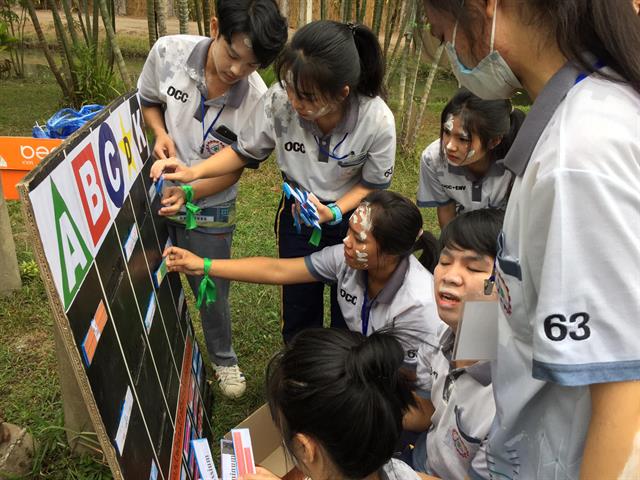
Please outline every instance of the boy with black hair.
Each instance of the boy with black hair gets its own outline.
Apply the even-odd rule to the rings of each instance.
[[[287,40],[287,21],[281,15],[274,0],[216,0],[216,15],[210,19],[211,38],[187,35],[164,36],[157,40],[148,56],[138,82],[139,95],[146,124],[155,134],[154,154],[156,158],[176,157],[188,165],[194,165],[233,142],[239,129],[247,120],[257,102],[267,88],[256,70],[267,66],[274,60]],[[235,218],[236,183],[241,174],[240,170],[224,177],[194,182],[189,187],[169,186],[164,189],[160,214],[170,218],[170,235],[173,243],[211,259],[229,258]],[[247,386],[231,342],[231,321],[228,300],[229,284],[228,280],[214,279],[217,289],[217,301],[207,306],[203,304],[200,312],[207,349],[222,391],[227,397],[238,398],[244,393]],[[189,201],[200,208],[195,227],[184,207]],[[196,296],[200,278],[189,277],[190,286]]]
[[[438,334],[425,340],[418,350],[415,395],[418,407],[411,409],[404,419],[404,426],[408,430],[425,432],[419,436],[412,454],[413,468],[418,472],[445,479],[466,479],[472,464],[476,475],[488,478],[484,444],[495,414],[489,362],[461,362],[452,360],[456,329],[461,319],[465,300],[485,294],[485,281],[491,278],[497,250],[497,238],[502,225],[504,213],[496,209],[480,209],[463,213],[455,218],[443,228],[440,240],[441,254],[434,272],[434,292],[438,314],[445,324]],[[493,292],[490,298],[497,299]]]

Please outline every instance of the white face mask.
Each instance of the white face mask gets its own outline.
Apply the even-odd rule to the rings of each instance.
[[[490,42],[490,53],[480,61],[476,67],[469,69],[460,62],[455,47],[455,41],[458,23],[456,22],[453,33],[453,43],[447,42],[445,46],[447,54],[450,60],[453,72],[461,85],[482,99],[487,100],[509,99],[517,89],[521,90],[522,86],[511,69],[498,51],[494,50],[494,41],[497,13],[497,0],[494,12]]]

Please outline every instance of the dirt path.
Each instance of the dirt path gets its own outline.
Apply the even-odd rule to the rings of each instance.
[[[146,17],[116,16],[116,32],[118,37],[123,36],[136,37],[144,39],[148,38],[147,21]],[[45,33],[54,33],[54,28],[52,14],[50,10],[37,10],[38,18]],[[168,34],[175,34],[179,33],[179,22],[177,18],[169,18],[167,21],[167,28]],[[189,34],[198,34],[198,30],[196,22],[189,22],[188,31]],[[30,20],[26,27],[26,31],[30,33],[35,33]],[[100,29],[103,30],[103,25],[100,21]]]

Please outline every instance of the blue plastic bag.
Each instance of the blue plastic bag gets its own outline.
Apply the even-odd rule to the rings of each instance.
[[[34,138],[58,138],[63,139],[67,137],[77,130],[88,121],[92,120],[104,107],[96,104],[84,105],[79,111],[69,108],[64,108],[55,113],[46,123],[44,127],[36,123],[31,131]]]

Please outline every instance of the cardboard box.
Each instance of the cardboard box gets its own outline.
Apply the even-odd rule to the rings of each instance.
[[[256,465],[264,467],[285,480],[304,480],[305,476],[294,466],[292,460],[286,455],[281,435],[279,430],[273,422],[270,413],[269,407],[265,404],[258,409],[234,428],[246,428],[250,429],[254,457]],[[229,431],[224,438],[232,439]]]
[[[15,186],[26,174],[37,166],[46,156],[64,141],[61,139],[45,139],[26,137],[0,137],[0,178],[2,182],[4,194],[7,200],[15,200],[19,199]]]

